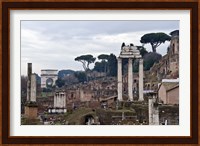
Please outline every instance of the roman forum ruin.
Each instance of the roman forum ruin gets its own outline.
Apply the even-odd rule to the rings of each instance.
[[[32,63],[28,63],[26,80],[25,85],[26,90],[22,92],[24,101],[22,105],[25,109],[21,111],[22,117],[22,125],[50,125],[48,124],[55,125],[179,125],[179,69],[179,49],[178,40],[179,32],[175,31],[170,34],[172,34],[172,39],[168,48],[167,54],[160,59],[159,62],[154,63],[152,67],[148,70],[143,69],[143,58],[145,63],[145,57],[140,54],[140,49],[132,44],[126,46],[123,42],[118,58],[115,58],[115,62],[116,72],[115,76],[103,76],[82,82],[78,81],[73,74],[64,75],[69,79],[76,81],[72,84],[65,84],[70,81],[62,79],[64,81],[64,85],[60,87],[56,85],[56,81],[59,77],[57,69],[44,69],[41,73],[40,84],[37,74],[32,73]],[[133,70],[135,66],[138,70]],[[147,55],[151,54],[150,51]],[[135,87],[137,92],[135,93]]]
[[[29,119],[35,119],[37,116],[38,109],[36,101],[36,74],[34,73],[32,73],[32,63],[28,63],[27,76],[28,74],[27,87],[27,98],[25,108],[25,116]]]
[[[139,59],[139,101],[143,101],[144,100],[143,97],[143,60],[140,54],[140,51],[136,48],[138,47],[134,46],[132,44],[129,46],[123,46],[121,49],[120,56],[119,54],[118,61],[118,75],[117,73],[118,81],[118,99],[119,101],[123,101],[123,92],[122,81],[122,59],[128,58],[128,97],[130,101],[133,101],[133,69],[132,62],[133,64],[133,59]]]

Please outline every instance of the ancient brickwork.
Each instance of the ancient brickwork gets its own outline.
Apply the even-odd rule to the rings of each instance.
[[[170,33],[172,38],[171,39],[169,47],[168,46],[167,54],[160,59],[159,62],[154,64],[149,71],[145,71],[145,83],[144,88],[146,89],[153,90],[157,90],[158,88],[157,84],[163,80],[161,79],[174,79],[179,78],[179,32],[180,31],[176,30]]]

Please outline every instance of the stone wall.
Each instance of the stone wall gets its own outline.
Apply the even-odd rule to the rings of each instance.
[[[38,113],[43,113],[45,110],[47,113],[47,109],[51,107],[53,107],[54,101],[54,96],[48,96],[46,97],[39,97],[37,98],[38,108]]]
[[[131,125],[136,122],[136,116],[134,111],[125,111],[127,110],[119,111],[114,111],[104,110],[98,109],[97,111],[96,109],[96,114],[99,118],[99,123],[100,121],[101,125],[112,125],[127,124],[131,124]],[[124,119],[123,117],[124,115]]]
[[[158,96],[159,100],[165,104],[167,103],[167,99],[166,90],[164,86],[162,85],[161,85],[158,92]]]
[[[159,111],[159,125],[165,124],[164,123],[166,119],[169,122],[166,124],[171,125],[179,125],[179,106],[177,105],[159,105],[158,109]],[[149,119],[148,110],[148,105],[146,104],[135,104],[133,103],[131,107],[135,110],[137,117],[137,118],[139,121],[139,123],[142,123]],[[147,125],[148,123],[150,121],[147,121]]]
[[[179,104],[179,87],[179,86],[172,89],[167,92],[167,98],[168,102],[166,103],[171,104]]]
[[[163,105],[159,107],[159,118],[160,124],[164,124],[166,119],[167,121],[167,125],[179,125],[179,106],[177,105]]]

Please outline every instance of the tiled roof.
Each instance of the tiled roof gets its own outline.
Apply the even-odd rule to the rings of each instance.
[[[167,91],[173,88],[178,85],[179,85],[179,82],[164,82],[161,84],[165,87],[166,91]]]

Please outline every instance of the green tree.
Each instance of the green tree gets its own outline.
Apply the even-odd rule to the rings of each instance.
[[[170,41],[171,39],[172,38],[168,35],[164,33],[160,32],[158,33],[149,33],[142,36],[140,41],[142,44],[146,44],[150,43],[151,47],[152,47],[152,51],[155,52],[156,52],[157,47],[161,45],[163,43],[165,43],[165,41]]]
[[[146,54],[149,52],[146,50],[147,49],[142,46],[137,46],[137,47],[139,50],[142,57]]]
[[[93,70],[100,72],[103,72],[104,70],[105,62],[95,62],[95,65]]]
[[[102,63],[103,65],[104,63],[104,73],[107,73],[107,65],[108,63],[107,62],[109,58],[109,55],[105,54],[102,54],[98,56],[98,59],[103,61],[101,61]]]
[[[110,54],[108,60],[108,75],[111,76],[117,76],[117,59],[115,55],[114,54]]]
[[[89,70],[89,66],[90,64],[95,62],[96,58],[95,59],[92,55],[88,54],[90,55],[82,55],[75,58],[75,61],[77,61],[81,62],[85,71]]]
[[[96,58],[95,59],[92,55],[88,54],[90,55],[82,55],[75,58],[75,61],[77,61],[81,62],[86,73],[87,82],[89,79],[88,78],[88,74],[90,70],[89,66],[90,64],[95,62]]]
[[[56,86],[58,86],[60,88],[65,85],[65,81],[60,78],[59,77],[56,81]]]
[[[150,69],[153,65],[155,63],[159,62],[159,61],[162,57],[163,56],[159,54],[154,52],[150,52],[144,55],[146,56],[143,57],[144,61],[144,69],[145,71]]]
[[[87,80],[86,75],[86,74],[87,73],[78,71],[74,73],[75,77],[79,80],[78,81],[83,83]]]

